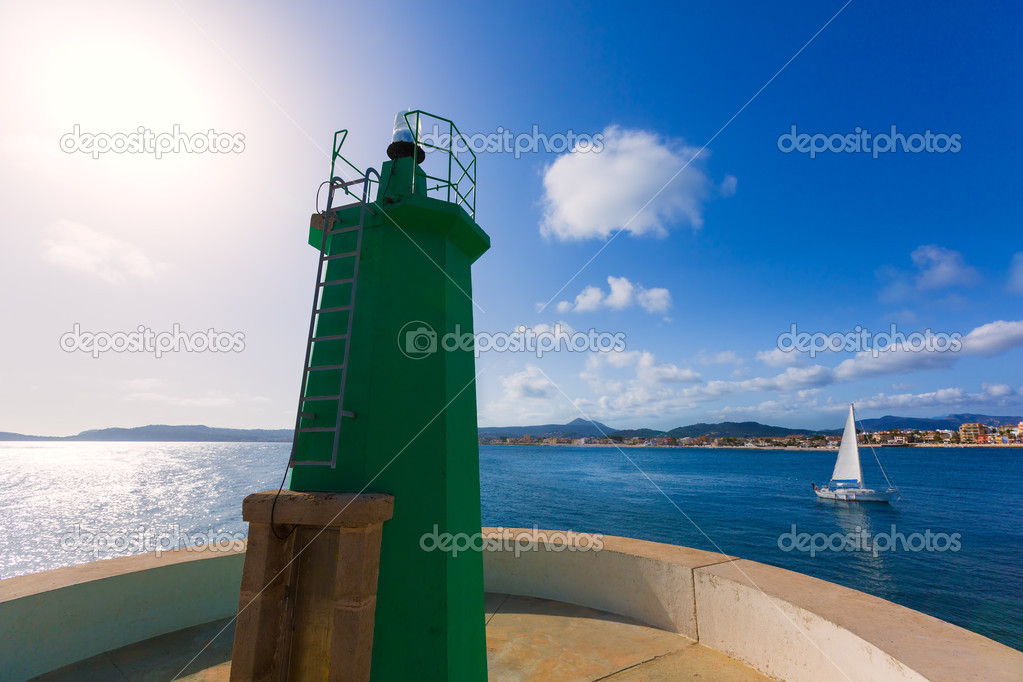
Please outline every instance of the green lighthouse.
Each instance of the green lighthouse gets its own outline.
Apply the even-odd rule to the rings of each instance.
[[[417,110],[398,115],[388,157],[378,174],[371,169],[346,182],[335,175],[342,162],[354,169],[340,153],[346,130],[335,135],[327,210],[313,216],[308,241],[320,254],[292,459],[292,492],[382,493],[393,497],[393,517],[382,526],[371,673],[373,680],[441,679],[482,680],[486,678],[482,559],[479,551],[444,552],[437,547],[436,536],[475,537],[481,524],[474,356],[472,349],[473,308],[470,267],[490,246],[489,237],[475,222],[475,156],[463,157],[453,145],[461,136],[452,122]],[[444,126],[446,144],[427,143],[419,133],[425,120]],[[336,207],[340,195],[350,202]]]

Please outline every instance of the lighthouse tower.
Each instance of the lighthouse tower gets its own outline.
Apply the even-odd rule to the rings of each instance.
[[[481,524],[474,353],[472,349],[473,309],[470,267],[490,246],[489,238],[475,221],[475,157],[451,144],[461,138],[453,122],[418,111],[399,113],[383,167],[342,179],[340,168],[355,169],[340,153],[347,131],[336,134],[326,210],[312,216],[308,242],[320,251],[291,462],[290,489],[247,497],[243,514],[251,524],[240,608],[250,595],[267,615],[239,617],[235,648],[252,674],[271,672],[326,674],[329,679],[359,679],[367,667],[373,680],[441,679],[482,680],[486,678],[482,559],[480,550],[445,551],[444,538],[476,538]],[[425,123],[441,128],[443,144],[427,144],[420,132]],[[239,638],[260,639],[263,652],[239,652]],[[263,597],[275,589],[281,593],[280,604]],[[271,587],[255,597],[260,581]]]

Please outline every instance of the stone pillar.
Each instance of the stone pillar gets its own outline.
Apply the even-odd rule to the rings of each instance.
[[[307,679],[353,682],[369,680],[372,651],[377,584],[383,523],[393,516],[393,499],[390,495],[281,491],[259,492],[244,498],[243,519],[249,522],[249,538],[243,572],[231,670],[231,681]]]

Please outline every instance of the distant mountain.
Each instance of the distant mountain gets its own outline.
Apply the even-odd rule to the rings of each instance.
[[[991,426],[1008,425],[1016,425],[1023,421],[1023,416],[993,416],[965,413],[967,414],[955,414],[945,415],[943,418],[959,422],[961,424],[975,422]]]
[[[36,441],[57,440],[61,439],[58,437],[52,437],[27,435],[9,432],[0,432],[0,441]]]
[[[577,419],[567,424],[550,424],[526,426],[498,427],[482,427],[478,429],[480,438],[520,438],[527,434],[535,438],[545,438],[556,437],[569,438],[614,436],[624,438],[650,438],[664,436],[680,438],[705,436],[714,437],[729,437],[784,436],[796,434],[813,434],[813,431],[788,429],[780,427],[764,425],[756,422],[709,424],[702,423],[674,429],[669,431],[645,428],[617,430],[599,422]]]
[[[210,427],[202,425],[150,425],[136,428],[110,428],[84,431],[76,435],[63,437],[26,435],[6,432],[0,432],[0,440],[5,441],[132,441],[153,442],[158,441],[181,442],[290,442],[293,437],[293,430],[289,429],[266,430],[262,429],[235,429]]]
[[[870,431],[885,431],[891,429],[945,430],[956,430],[964,423],[978,423],[991,426],[1017,424],[1023,421],[1023,417],[1017,416],[994,416],[967,413],[963,414],[953,414],[932,418],[923,418],[888,416],[875,419],[862,419],[862,427]]]
[[[757,422],[724,422],[715,424],[700,423],[673,429],[666,433],[673,438],[700,437],[704,436],[714,438],[728,437],[735,438],[764,437],[783,437],[793,435],[811,435],[816,432],[809,430],[799,430],[761,424]]]
[[[479,427],[478,432],[479,436],[485,438],[520,438],[528,434],[532,437],[546,438],[557,437],[562,438],[603,437],[607,434],[615,433],[615,429],[599,422],[586,420],[580,418],[566,424],[549,424],[526,426],[488,427]]]
[[[652,438],[666,436],[667,434],[665,431],[646,428],[642,428],[638,429],[624,429],[608,433],[612,435],[624,438]]]
[[[701,423],[678,427],[667,431],[657,429],[643,428],[615,430],[599,422],[577,419],[567,424],[550,424],[526,426],[492,427],[482,427],[478,429],[479,436],[485,438],[520,438],[527,434],[535,438],[547,438],[554,437],[569,438],[614,436],[624,438],[653,438],[663,436],[676,438],[695,437],[724,438],[781,437],[796,435],[841,435],[843,428],[825,430],[797,429],[767,425],[756,422],[725,422],[713,424]],[[957,430],[961,424],[971,422],[989,425],[1015,424],[1023,422],[1023,416],[994,416],[968,413],[929,418],[886,416],[875,419],[863,419],[857,426],[870,431],[885,431],[890,429],[945,430]]]
[[[644,428],[616,430],[602,423],[578,418],[566,424],[547,424],[526,426],[480,427],[477,433],[484,438],[520,438],[527,434],[539,438],[559,437],[568,438],[618,436],[624,438],[649,438],[664,436],[677,438],[706,436],[712,438],[783,437],[793,435],[836,435],[841,433],[841,428],[817,431],[766,425],[755,422],[726,422],[714,424],[701,423],[664,430]],[[10,432],[0,432],[0,441],[95,441],[244,442],[291,442],[294,432],[290,429],[237,429],[210,427],[203,425],[150,425],[141,427],[87,430],[75,435],[62,437],[29,435]],[[889,416],[862,420],[861,426],[869,431],[883,431],[891,429],[916,429],[921,430],[958,429],[961,424],[973,422],[993,426],[1023,423],[1023,416],[998,416],[964,413],[930,418]]]

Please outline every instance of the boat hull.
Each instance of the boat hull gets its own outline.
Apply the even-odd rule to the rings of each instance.
[[[821,488],[814,491],[818,498],[828,500],[846,502],[871,502],[890,503],[895,501],[899,498],[899,494],[897,490],[892,490],[880,491],[871,489],[857,488],[841,488],[837,489]]]

